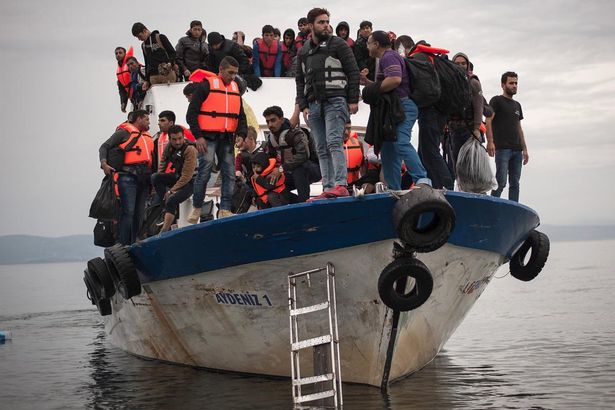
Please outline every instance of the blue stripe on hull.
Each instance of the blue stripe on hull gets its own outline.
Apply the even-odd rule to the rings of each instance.
[[[151,238],[133,246],[131,250],[143,281],[148,282],[205,272],[232,266],[309,254],[348,247],[395,238],[396,234],[392,221],[392,209],[397,199],[386,193],[357,198],[344,198],[307,204],[299,204],[239,215],[188,227]],[[449,192],[445,195],[455,210],[457,218],[455,228],[449,240],[454,245],[490,251],[509,256],[539,222],[538,217],[530,208],[508,201],[481,195]]]

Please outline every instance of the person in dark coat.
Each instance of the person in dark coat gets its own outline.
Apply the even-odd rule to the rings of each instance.
[[[191,73],[198,69],[209,70],[209,47],[206,41],[205,32],[200,21],[195,20],[190,23],[190,29],[186,32],[186,36],[181,38],[176,45],[177,62],[179,66],[179,70],[186,80],[187,80]]]

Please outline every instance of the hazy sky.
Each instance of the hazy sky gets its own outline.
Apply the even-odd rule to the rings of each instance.
[[[544,224],[615,223],[615,142],[612,136],[615,114],[615,3],[608,1],[455,1],[395,2],[331,1],[319,4],[291,1],[258,1],[242,7],[243,2],[230,3],[197,1],[172,2],[153,0],[147,2],[62,0],[54,2],[5,0],[0,4],[1,98],[0,116],[5,127],[0,138],[4,147],[0,152],[0,189],[3,201],[0,217],[0,235],[17,233],[56,236],[91,232],[95,221],[87,217],[89,206],[103,176],[98,164],[98,148],[125,116],[120,112],[115,77],[114,47],[134,45],[138,59],[143,61],[138,42],[131,34],[132,23],[138,21],[167,35],[173,44],[185,33],[192,19],[202,20],[207,31],[218,31],[229,37],[235,29],[244,31],[250,41],[264,24],[296,29],[296,20],[316,4],[329,9],[333,26],[343,19],[349,23],[354,34],[361,19],[371,19],[375,28],[411,35],[415,40],[425,38],[435,46],[466,52],[473,62],[487,99],[502,92],[498,81],[502,72],[509,70],[519,73],[518,101],[522,103],[525,119],[523,123],[531,161],[523,168],[520,200],[538,211]]]

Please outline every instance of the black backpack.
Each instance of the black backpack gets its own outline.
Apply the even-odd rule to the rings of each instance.
[[[433,64],[427,60],[412,58],[405,58],[405,64],[409,75],[410,83],[410,97],[419,108],[431,106],[439,100],[441,95],[441,88],[440,81]]]
[[[114,221],[105,219],[98,219],[93,231],[94,241],[94,246],[105,247],[109,247],[114,245],[116,241],[115,238],[115,226]]]
[[[438,75],[441,87],[441,93],[439,101],[434,106],[442,113],[448,115],[458,115],[463,118],[465,117],[465,111],[469,109],[471,104],[471,94],[469,82],[466,73],[463,69],[452,62],[445,56],[434,55],[433,58],[435,69]]]
[[[248,188],[245,183],[237,179],[235,182],[235,186],[231,202],[231,211],[235,214],[246,213],[249,209],[252,204],[253,194]]]

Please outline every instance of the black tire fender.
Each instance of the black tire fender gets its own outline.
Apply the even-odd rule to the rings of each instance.
[[[112,279],[118,292],[124,299],[128,299],[141,293],[141,284],[134,264],[128,250],[127,246],[117,244],[104,250],[105,261]]]
[[[530,281],[538,275],[544,267],[548,258],[550,247],[550,242],[547,235],[536,230],[532,230],[527,238],[522,245],[512,257],[509,263],[511,275],[517,279],[523,281]],[[531,251],[530,256],[526,263],[527,254]]]
[[[386,266],[381,273],[378,282],[378,292],[383,303],[390,308],[397,311],[407,311],[415,309],[421,306],[429,297],[433,289],[433,279],[429,270],[425,264],[416,258],[408,257],[402,257],[395,260]],[[406,287],[406,281],[408,277],[414,278],[415,284],[410,292],[406,293],[401,289]]]
[[[419,252],[431,252],[443,246],[447,241],[455,225],[455,212],[442,193],[426,185],[420,185],[398,199],[393,210],[393,222],[399,238],[408,246]]]
[[[112,297],[115,293],[114,283],[109,272],[107,265],[103,259],[99,257],[92,259],[87,262],[87,268],[90,274],[96,276],[96,277],[101,285],[101,297],[108,299]]]
[[[112,309],[111,304],[109,299],[102,297],[101,293],[102,289],[102,285],[98,282],[98,278],[94,275],[87,269],[84,272],[84,280],[87,290],[86,296],[90,300],[92,304],[96,306],[99,312],[102,316],[110,315],[112,313]]]

